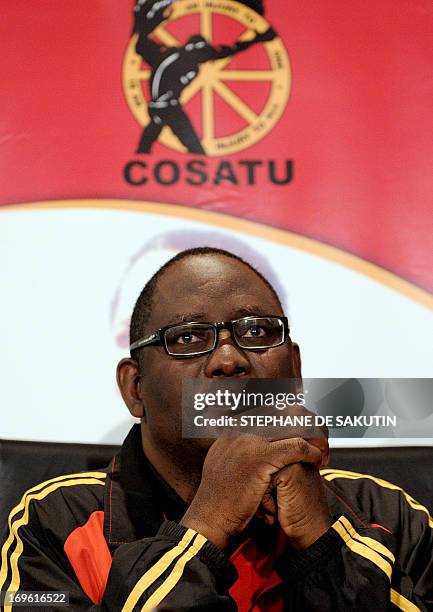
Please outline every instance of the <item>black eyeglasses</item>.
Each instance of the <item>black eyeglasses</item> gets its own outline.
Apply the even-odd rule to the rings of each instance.
[[[213,351],[217,346],[220,329],[228,329],[231,333],[235,344],[239,347],[246,350],[261,350],[276,347],[284,343],[289,335],[288,321],[286,317],[271,315],[267,316],[250,316],[226,322],[188,322],[162,327],[154,333],[131,344],[130,349],[131,353],[146,346],[158,344],[163,346],[167,354],[176,357],[188,357],[205,354]]]

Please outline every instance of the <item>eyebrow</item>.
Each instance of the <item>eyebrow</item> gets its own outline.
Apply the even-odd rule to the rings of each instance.
[[[236,310],[236,316],[237,318],[245,316],[252,316],[257,315],[261,316],[265,315],[274,314],[269,312],[269,311],[261,306],[257,305],[247,305],[247,306],[240,308]]]
[[[208,320],[206,313],[200,312],[186,312],[174,314],[166,325],[174,325],[180,323],[186,322],[201,321]]]
[[[174,314],[166,325],[167,326],[175,325],[180,323],[189,322],[214,322],[206,313],[196,311],[194,312],[186,312]],[[248,305],[235,310],[229,320],[240,318],[247,316],[262,316],[272,314],[268,310],[258,305]]]

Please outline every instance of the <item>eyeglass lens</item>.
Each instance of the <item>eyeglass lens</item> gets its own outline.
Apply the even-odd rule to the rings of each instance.
[[[281,343],[284,336],[284,327],[282,321],[275,317],[261,317],[252,319],[239,319],[234,325],[234,333],[239,346],[246,348],[270,348]]]
[[[168,352],[177,355],[185,355],[195,353],[205,352],[209,350],[214,346],[216,331],[214,327],[208,324],[192,323],[194,324],[184,324],[175,326],[165,331],[165,341]]]
[[[233,331],[238,345],[243,348],[250,349],[269,348],[281,344],[284,339],[284,326],[281,320],[275,317],[256,317],[236,320],[233,325]],[[165,341],[168,352],[174,355],[185,355],[210,351],[214,346],[216,338],[216,328],[210,324],[193,323],[189,324],[180,324],[165,330]]]

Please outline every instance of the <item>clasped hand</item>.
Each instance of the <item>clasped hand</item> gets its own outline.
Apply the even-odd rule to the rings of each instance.
[[[299,550],[304,550],[323,534],[331,526],[331,518],[323,491],[319,468],[327,464],[329,453],[328,441],[325,436],[308,440],[299,437],[275,440],[269,440],[253,435],[222,435],[209,449],[203,467],[201,483],[193,500],[181,523],[203,534],[207,539],[223,549],[227,547],[233,537],[242,532],[255,514],[271,524],[277,520],[294,547]]]

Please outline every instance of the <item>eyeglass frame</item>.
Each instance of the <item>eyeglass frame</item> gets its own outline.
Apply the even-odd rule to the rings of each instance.
[[[290,329],[287,317],[278,315],[250,315],[252,316],[243,317],[225,322],[217,322],[197,321],[181,322],[161,327],[153,333],[131,344],[129,348],[132,358],[132,352],[147,346],[156,345],[161,345],[170,357],[179,358],[187,358],[210,353],[214,351],[217,346],[219,339],[219,333],[221,329],[228,329],[235,344],[239,348],[243,350],[254,351],[261,351],[280,346],[286,342],[290,334]],[[277,344],[267,347],[257,347],[253,348],[240,346],[233,331],[233,325],[238,322],[244,320],[257,319],[260,318],[275,318],[281,321],[283,325],[283,340]],[[184,325],[186,326],[195,324],[208,325],[213,327],[215,331],[215,339],[212,347],[203,351],[191,353],[179,354],[170,353],[167,347],[166,337],[165,332],[172,328]]]

